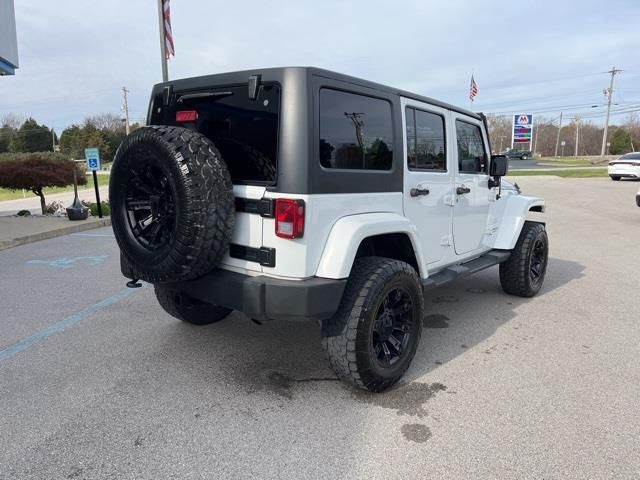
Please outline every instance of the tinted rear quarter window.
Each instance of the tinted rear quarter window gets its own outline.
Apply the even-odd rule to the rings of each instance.
[[[393,154],[393,129],[391,104],[386,100],[324,88],[320,92],[320,138],[319,143],[320,163],[324,168],[333,169],[390,170],[392,166]]]

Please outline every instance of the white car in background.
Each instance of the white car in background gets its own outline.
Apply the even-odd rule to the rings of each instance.
[[[633,178],[640,179],[640,152],[630,152],[620,157],[619,159],[609,162],[608,167],[608,174],[612,180],[617,181],[623,178]]]

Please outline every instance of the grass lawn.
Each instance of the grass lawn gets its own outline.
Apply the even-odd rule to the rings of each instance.
[[[525,171],[513,170],[508,173],[508,177],[521,176],[541,176],[545,175],[550,176],[556,176],[566,178],[576,178],[599,177],[608,177],[607,167],[602,168],[582,169],[576,168],[564,170],[529,170]]]
[[[583,166],[605,166],[608,164],[608,160],[601,162],[599,158],[595,158],[587,159],[589,158],[563,157],[542,157],[537,159],[542,165],[553,166],[570,166],[574,167]],[[596,163],[592,163],[591,159],[596,161]]]
[[[22,190],[16,190],[18,191],[0,188],[0,201],[20,199],[24,198]],[[60,187],[48,188],[44,190],[45,199],[51,194],[73,191],[73,185],[66,187]],[[99,186],[106,186],[109,182],[109,175],[97,175]],[[93,178],[90,173],[87,177],[87,185],[79,185],[79,189],[93,188]],[[26,190],[26,198],[36,196],[31,192]]]
[[[540,161],[539,165],[558,167],[564,167],[562,166],[571,167],[586,167],[597,166],[586,160],[575,160],[571,161],[567,160],[554,161],[550,160]]]

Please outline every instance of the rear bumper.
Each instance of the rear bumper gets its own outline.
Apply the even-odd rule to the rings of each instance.
[[[221,269],[217,269],[198,279],[175,284],[180,290],[192,297],[209,303],[239,311],[256,320],[322,320],[332,317],[338,309],[347,280],[315,278],[297,281],[276,279],[264,276],[250,276]]]
[[[608,176],[615,176],[623,178],[640,178],[640,167],[634,167],[623,165],[619,166],[609,166],[608,171]]]

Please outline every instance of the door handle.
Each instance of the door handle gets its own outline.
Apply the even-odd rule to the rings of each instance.
[[[410,189],[410,195],[411,197],[415,197],[420,196],[427,195],[430,193],[428,189],[415,188],[415,187]]]
[[[459,195],[467,194],[471,192],[471,189],[467,187],[463,186],[461,186],[456,188],[456,194]]]

